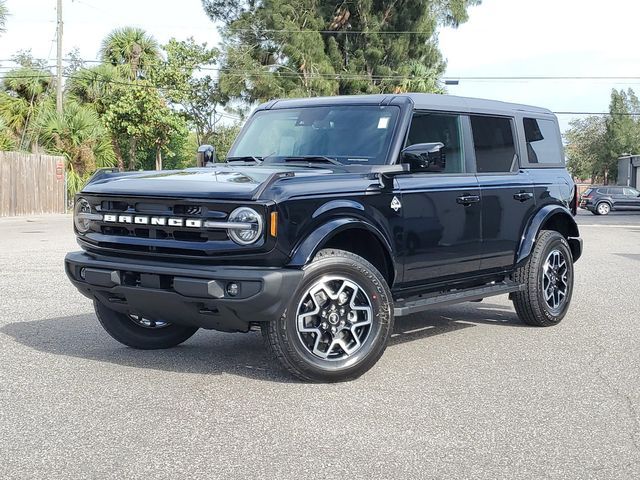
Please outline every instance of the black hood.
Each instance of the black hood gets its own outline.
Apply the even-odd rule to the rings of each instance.
[[[282,165],[264,166],[242,165],[218,165],[213,167],[201,168],[194,168],[173,171],[116,173],[98,177],[83,189],[83,193],[114,195],[149,196],[170,196],[183,197],[240,200],[251,200],[262,185],[266,181],[275,173],[293,172],[297,176],[311,176],[326,175],[334,172],[329,168],[307,168]]]

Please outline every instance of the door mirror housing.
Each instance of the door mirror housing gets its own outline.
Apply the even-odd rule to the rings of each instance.
[[[217,158],[216,154],[215,147],[211,145],[202,145],[198,148],[197,157],[197,167],[204,167],[213,164],[217,162]]]
[[[446,160],[444,152],[444,144],[439,142],[425,143],[415,144],[407,147],[401,152],[402,162],[410,165],[411,171],[422,172],[443,172],[446,166]]]

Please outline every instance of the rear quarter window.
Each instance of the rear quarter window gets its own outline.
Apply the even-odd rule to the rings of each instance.
[[[530,166],[564,166],[564,156],[558,127],[555,121],[544,119],[528,118],[524,117],[523,122],[525,135],[527,155],[527,161]]]

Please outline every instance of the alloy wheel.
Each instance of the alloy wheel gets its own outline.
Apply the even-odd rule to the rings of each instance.
[[[170,325],[170,323],[161,321],[157,321],[145,318],[139,315],[135,315],[129,314],[128,318],[137,325],[149,329],[159,329],[164,328]]]
[[[302,344],[309,353],[323,360],[337,361],[346,359],[360,350],[371,332],[373,313],[372,303],[364,289],[353,280],[338,276],[322,277],[310,286],[302,296],[297,309],[296,318],[297,333]]]
[[[597,208],[599,214],[603,215],[607,215],[609,213],[610,209],[609,205],[608,204],[603,202],[604,203],[600,203]]]
[[[554,313],[560,312],[566,303],[569,292],[570,279],[569,277],[570,273],[567,260],[563,252],[559,250],[554,250],[549,253],[543,265],[542,286],[545,301],[549,309]]]

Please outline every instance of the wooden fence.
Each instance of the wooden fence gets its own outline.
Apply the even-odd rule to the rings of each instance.
[[[17,152],[0,152],[0,217],[65,212],[65,169],[64,158],[52,156]]]

